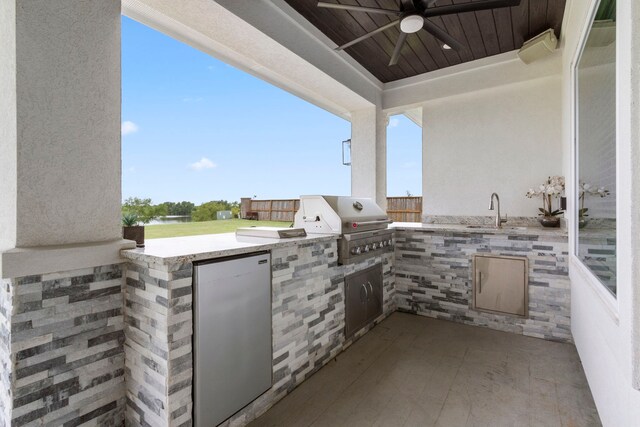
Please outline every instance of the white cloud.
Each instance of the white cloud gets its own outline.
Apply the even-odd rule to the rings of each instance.
[[[139,130],[138,125],[133,122],[129,121],[123,121],[121,125],[121,132],[123,136],[137,132]]]
[[[198,161],[190,164],[189,168],[195,171],[202,171],[200,170],[215,168],[217,165],[207,158],[203,157]]]
[[[394,128],[392,127],[397,127],[400,123],[399,119],[397,118],[392,118],[389,121],[389,125],[387,126]]]

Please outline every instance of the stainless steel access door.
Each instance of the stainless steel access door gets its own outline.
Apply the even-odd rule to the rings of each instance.
[[[528,313],[528,259],[524,257],[503,256],[478,254],[473,257],[474,274],[473,281],[473,295],[474,309],[503,314],[511,314],[526,317]]]
[[[260,253],[199,263],[194,266],[194,367],[194,405],[195,425],[199,427],[212,427],[219,424],[241,409],[271,387],[272,383],[272,329],[270,253]]]
[[[345,278],[345,334],[347,338],[351,336],[359,330],[381,315],[383,311],[383,277],[381,264],[377,264],[372,267],[352,274]]]

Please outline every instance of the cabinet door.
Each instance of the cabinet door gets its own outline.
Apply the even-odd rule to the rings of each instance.
[[[345,323],[346,321],[345,335],[349,337],[367,323],[367,314],[369,291],[363,274],[357,274],[349,277],[345,281],[345,295],[346,299],[345,304]]]
[[[474,256],[474,308],[493,312],[527,316],[527,282],[528,261],[526,258],[510,257]]]

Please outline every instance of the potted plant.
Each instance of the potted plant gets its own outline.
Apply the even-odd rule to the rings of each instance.
[[[526,197],[531,198],[538,196],[542,196],[543,207],[538,209],[541,213],[537,214],[541,217],[538,221],[545,227],[559,227],[560,223],[559,215],[563,213],[563,209],[554,209],[553,204],[553,200],[558,198],[564,192],[565,186],[565,181],[563,176],[554,176],[549,178],[536,189],[531,188],[526,194]]]
[[[159,217],[167,215],[167,204],[153,205],[150,198],[143,199],[135,197],[132,197],[125,200],[122,207],[123,218],[123,238],[128,239],[135,240],[138,247],[144,247],[144,225]]]
[[[588,183],[580,182],[579,191],[579,199],[580,203],[578,223],[579,228],[582,228],[586,226],[588,221],[587,218],[589,215],[587,214],[588,210],[584,205],[586,195],[591,195],[598,196],[603,198],[609,195],[611,193],[604,187],[600,187],[589,184]]]
[[[144,247],[144,225],[139,225],[139,218],[137,214],[128,212],[130,213],[124,213],[122,217],[123,233],[123,238],[129,240],[134,240],[137,247]]]

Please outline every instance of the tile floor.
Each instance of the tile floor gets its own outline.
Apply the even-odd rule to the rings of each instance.
[[[577,354],[574,346],[402,313],[394,313],[250,425],[255,426],[445,426],[545,426],[600,426],[600,421]]]

